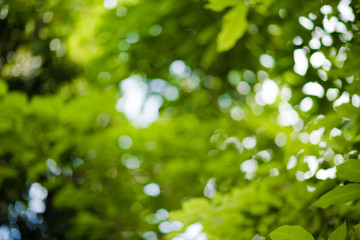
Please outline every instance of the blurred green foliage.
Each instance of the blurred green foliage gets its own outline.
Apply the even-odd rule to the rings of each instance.
[[[93,1],[71,0],[0,0],[0,149],[0,239],[172,239],[176,240],[249,239],[359,239],[360,194],[359,179],[360,116],[359,3],[347,1],[199,0],[115,0]]]

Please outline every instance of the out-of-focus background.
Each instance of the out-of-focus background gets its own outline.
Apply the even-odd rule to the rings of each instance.
[[[359,202],[326,208],[309,207],[321,194],[344,182],[336,176],[336,166],[351,158],[358,158],[360,138],[359,119],[360,94],[359,73],[359,2],[318,0],[289,1],[285,0],[103,0],[0,0],[0,239],[166,239],[183,240],[228,239],[261,240],[282,224],[301,225],[319,239],[326,239],[332,231],[346,220],[349,226],[349,239],[355,239],[356,231],[351,226],[358,224],[360,213]]]

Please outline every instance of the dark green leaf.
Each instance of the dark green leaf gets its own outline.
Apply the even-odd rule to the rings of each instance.
[[[337,166],[337,176],[345,180],[351,181],[354,182],[360,182],[360,160],[354,159],[349,159],[349,160]]]
[[[335,108],[341,116],[348,118],[356,118],[359,114],[359,109],[352,105],[352,103],[348,102],[350,103],[344,103],[339,106],[338,106]]]
[[[355,234],[359,239],[360,237],[360,224],[358,224],[354,226]]]

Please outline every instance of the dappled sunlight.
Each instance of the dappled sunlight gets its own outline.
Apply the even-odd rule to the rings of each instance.
[[[294,71],[298,74],[302,76],[303,76],[306,74],[308,67],[308,61],[306,55],[306,51],[303,49],[297,49],[295,50],[294,51],[294,59],[295,63],[294,67]]]
[[[160,193],[160,188],[158,184],[154,183],[150,183],[145,186],[144,186],[143,190],[145,194],[149,196],[154,197],[158,196]]]
[[[203,227],[201,224],[202,223],[194,223],[186,228],[185,232],[171,239],[174,240],[206,240],[209,238],[207,238],[205,233],[202,233]]]
[[[303,88],[303,93],[307,95],[313,96],[317,96],[318,98],[322,98],[324,95],[324,90],[322,86],[319,83],[315,82],[309,82],[305,84]]]
[[[147,97],[148,87],[146,83],[142,82],[140,76],[134,76],[136,77],[129,78],[125,80],[121,83],[121,87],[123,95],[123,97],[119,99],[116,106],[118,110],[124,112],[127,117],[134,122],[135,125],[146,126],[155,121],[158,117],[158,113],[159,109],[163,103],[163,101],[161,97],[155,95],[151,97]]]

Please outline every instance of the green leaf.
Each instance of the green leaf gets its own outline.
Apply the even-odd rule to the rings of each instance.
[[[0,96],[5,95],[8,89],[8,87],[6,83],[0,79]]]
[[[346,223],[345,221],[342,225],[332,232],[328,240],[344,240],[346,239],[346,235],[347,231]]]
[[[209,3],[206,5],[204,6],[207,8],[214,11],[221,11],[228,7],[234,6],[242,0],[209,0]]]
[[[360,223],[354,226],[355,234],[359,239],[360,237]]]
[[[334,180],[336,179],[331,179],[329,178],[325,180],[320,182],[315,186],[316,188],[314,191],[309,194],[307,200],[305,201],[304,206],[309,206],[313,204],[313,202],[314,202],[319,199],[322,195],[331,190],[337,186],[338,186],[338,181]]]
[[[337,166],[337,176],[341,178],[342,179],[354,182],[360,182],[360,160],[354,159],[350,159],[345,162]]]
[[[356,118],[359,114],[359,109],[352,105],[352,103],[348,102],[350,103],[344,103],[336,107],[335,108],[341,116],[348,118]]]
[[[269,9],[274,2],[276,2],[276,0],[248,0],[248,2],[252,2],[249,4],[255,4],[254,9],[256,11],[260,14],[264,14],[265,15],[269,14]]]
[[[223,18],[222,23],[222,28],[217,38],[217,50],[220,52],[226,51],[232,48],[236,43],[244,34],[247,27],[247,21],[246,17],[247,17],[248,8],[245,3],[241,1],[233,8],[227,12]]]
[[[322,208],[326,208],[332,204],[337,205],[344,204],[348,202],[352,201],[358,198],[360,198],[360,184],[348,184],[343,186],[339,186],[323,195],[320,199],[316,201],[313,205],[318,206]]]
[[[269,235],[272,240],[314,240],[313,236],[310,233],[300,226],[295,226],[285,225],[278,228],[269,234]]]

